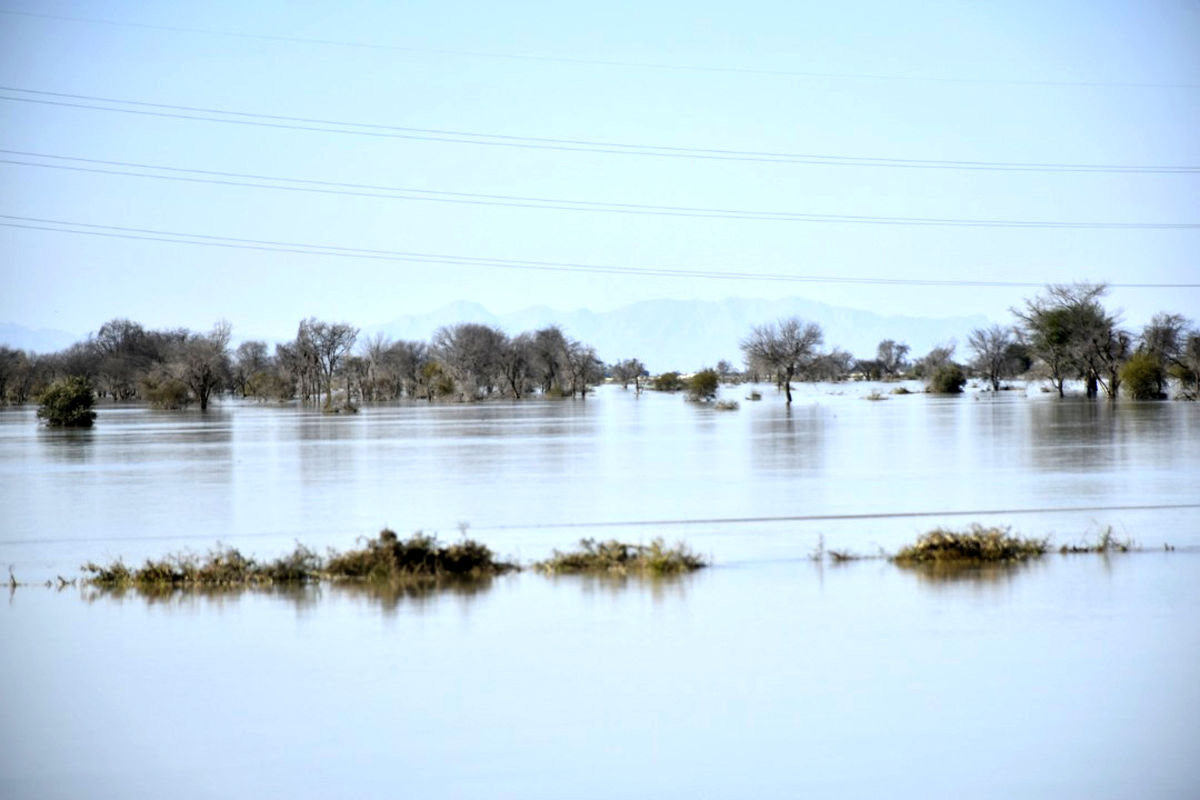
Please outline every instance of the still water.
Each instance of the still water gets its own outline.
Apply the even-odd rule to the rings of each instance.
[[[229,404],[209,415],[104,407],[92,432],[40,430],[28,408],[0,412],[0,562],[24,582],[77,574],[81,561],[122,556],[129,561],[223,542],[267,558],[303,544],[345,548],[384,525],[457,537],[457,522],[503,555],[532,560],[585,535],[680,539],[712,557],[715,567],[676,581],[615,581],[518,574],[469,589],[400,596],[337,587],[151,598],[22,585],[10,593],[0,617],[0,797],[280,796],[605,797],[986,796],[1191,797],[1200,789],[1200,531],[1195,508],[1016,513],[1016,510],[1200,504],[1200,405],[1179,403],[1107,405],[1012,393],[864,400],[870,386],[805,386],[789,412],[772,389],[732,413],[694,407],[677,397],[604,389],[586,402],[381,407],[329,418],[298,409]],[[817,565],[806,558],[816,544],[864,553],[894,549],[936,524],[960,525],[993,521],[1061,543],[1088,539],[1106,525],[1148,549],[1125,555],[1052,556],[1023,569],[939,579],[877,561]],[[929,512],[923,517],[770,521],[761,518]],[[567,525],[682,520],[687,524],[577,527]]]

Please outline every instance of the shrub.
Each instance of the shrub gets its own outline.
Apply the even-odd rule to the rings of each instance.
[[[579,550],[567,553],[555,550],[550,558],[534,565],[536,569],[548,573],[593,573],[666,575],[693,571],[708,565],[704,558],[695,554],[685,545],[681,543],[672,548],[666,547],[662,539],[654,539],[650,545],[636,545],[610,540],[602,543],[592,539],[582,539]]]
[[[953,362],[938,366],[935,370],[929,384],[929,391],[940,394],[954,394],[961,393],[966,380],[961,366]]]
[[[1161,387],[1167,378],[1161,362],[1149,353],[1140,351],[1133,354],[1121,368],[1121,379],[1131,399],[1144,400],[1165,399],[1165,394],[1161,392]]]
[[[917,542],[904,548],[894,556],[893,561],[900,564],[910,564],[932,562],[995,562],[1018,561],[1043,555],[1049,546],[1044,539],[1029,539],[1012,536],[1004,529],[983,527],[979,525],[972,525],[969,530],[962,532],[936,529],[920,537]]]
[[[671,392],[678,391],[684,388],[684,382],[681,378],[679,372],[667,372],[656,376],[653,380],[653,388],[657,391]]]
[[[148,375],[142,381],[142,391],[143,395],[152,407],[162,409],[179,409],[185,407],[190,401],[188,388],[181,380],[168,375]]]
[[[40,406],[37,412],[37,417],[45,420],[48,425],[58,427],[91,427],[97,414],[92,410],[95,400],[94,391],[89,381],[81,377],[73,376],[56,382],[46,389],[38,398]]]
[[[688,398],[698,402],[714,400],[719,387],[719,377],[716,371],[712,369],[704,369],[694,375],[687,381]]]

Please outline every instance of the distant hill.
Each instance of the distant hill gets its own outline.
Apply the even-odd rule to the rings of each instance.
[[[911,345],[913,355],[922,355],[936,345],[953,340],[959,344],[961,359],[969,331],[991,324],[985,316],[926,318],[879,314],[823,304],[796,297],[767,300],[733,298],[720,301],[667,300],[644,301],[603,313],[586,310],[558,311],[541,305],[506,314],[495,314],[479,304],[462,300],[426,314],[402,316],[389,322],[364,328],[363,335],[382,333],[394,339],[427,340],[440,326],[472,321],[497,326],[512,334],[557,323],[571,336],[596,347],[599,357],[609,363],[632,356],[641,359],[652,372],[674,369],[688,372],[724,359],[741,366],[739,343],[753,326],[792,315],[821,325],[825,334],[825,347],[838,346],[860,357],[872,357],[880,340],[891,338]]]
[[[41,353],[57,352],[85,338],[65,331],[50,329],[32,329],[12,324],[0,323],[0,344],[19,350]]]

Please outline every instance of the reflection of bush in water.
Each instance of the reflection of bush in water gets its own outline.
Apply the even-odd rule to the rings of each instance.
[[[1032,562],[1026,560],[994,563],[975,561],[894,562],[905,572],[914,575],[923,583],[938,586],[973,584],[980,586],[999,585],[1007,583],[1031,568]]]

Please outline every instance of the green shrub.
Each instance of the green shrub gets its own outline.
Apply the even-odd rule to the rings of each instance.
[[[58,427],[91,427],[97,414],[92,409],[95,402],[94,391],[89,381],[83,377],[72,376],[54,383],[41,394],[38,399],[40,406],[37,412],[37,417],[45,420],[48,425]]]
[[[1133,354],[1121,368],[1121,378],[1127,392],[1132,399],[1143,400],[1163,399],[1166,395],[1160,390],[1167,377],[1162,364],[1150,353],[1142,351]]]
[[[681,390],[685,385],[678,372],[667,372],[656,376],[653,380],[653,388],[657,391],[672,392]]]
[[[940,394],[954,394],[961,393],[966,380],[961,366],[953,362],[937,366],[930,381],[929,392]]]
[[[708,401],[715,399],[719,386],[720,381],[718,373],[712,369],[704,369],[692,376],[687,382],[688,395],[689,399],[699,402]]]
[[[144,397],[152,407],[162,409],[179,409],[185,407],[190,401],[189,391],[186,385],[180,380],[170,375],[148,375],[142,381],[141,389]]]

